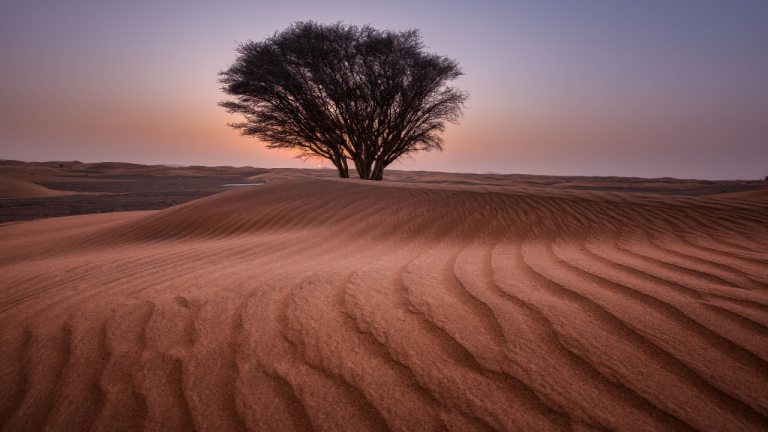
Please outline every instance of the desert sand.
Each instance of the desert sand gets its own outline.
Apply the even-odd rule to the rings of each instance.
[[[758,200],[768,200],[768,189],[764,189],[762,190],[753,190],[747,191],[718,194],[711,195],[712,197],[725,198],[735,199]]]
[[[78,194],[76,192],[52,190],[28,181],[12,178],[0,177],[0,199],[5,198],[21,198],[38,197],[61,196]]]
[[[312,176],[298,170],[244,171],[239,173],[265,185],[230,190],[162,210],[82,215],[0,225],[0,383],[0,424],[3,430],[260,430],[650,430],[764,430],[768,422],[768,201],[580,190],[556,185],[590,179],[493,179],[494,175],[396,174],[386,182],[333,179],[333,170]],[[167,176],[168,167],[149,173]],[[203,173],[186,166],[187,175]]]

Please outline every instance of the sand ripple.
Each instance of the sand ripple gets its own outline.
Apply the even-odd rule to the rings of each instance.
[[[303,180],[235,190],[160,211],[70,217],[1,226],[0,278],[0,420],[3,430],[519,430],[764,430],[768,415],[768,202],[520,188],[369,184],[355,181]]]

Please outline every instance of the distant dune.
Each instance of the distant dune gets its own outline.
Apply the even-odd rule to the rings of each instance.
[[[726,198],[738,199],[755,200],[768,200],[768,188],[763,190],[747,191],[710,195],[711,197]]]
[[[530,187],[488,186],[478,177],[444,177],[455,184],[372,182],[315,178],[272,171],[252,176],[266,185],[228,191],[164,210],[65,217],[0,226],[0,345],[0,423],[4,430],[388,430],[766,430],[768,411],[768,202]]]
[[[22,198],[37,197],[58,196],[75,194],[77,192],[52,190],[34,183],[27,181],[4,177],[0,177],[0,198]]]
[[[707,180],[664,178],[561,176],[486,173],[482,174],[391,170],[387,169],[384,182],[456,185],[497,186],[567,189],[697,196],[768,189],[768,182],[760,180]],[[300,178],[313,179],[330,179],[339,177],[337,171],[328,167],[296,169],[219,166],[213,167],[201,166],[147,165],[117,162],[83,163],[78,161],[30,162],[0,160],[0,177],[4,177],[37,182],[65,182],[128,181],[139,176],[166,177],[242,177],[242,181],[280,181]],[[355,176],[354,169],[350,169],[350,175]]]

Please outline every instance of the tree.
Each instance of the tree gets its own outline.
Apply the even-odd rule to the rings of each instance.
[[[229,112],[243,115],[246,121],[229,125],[247,136],[253,136],[267,143],[267,148],[297,150],[299,158],[326,158],[334,164],[342,178],[349,178],[348,160],[352,160],[360,179],[382,180],[385,168],[397,159],[420,151],[443,150],[443,141],[439,134],[445,130],[445,121],[457,123],[469,94],[446,84],[464,74],[456,61],[426,51],[418,30],[401,31],[377,30],[367,25],[361,27],[339,23],[327,25],[310,21],[293,23],[290,27],[260,42],[249,41],[237,46],[238,56],[228,69],[219,73],[223,91],[235,99],[218,103]]]

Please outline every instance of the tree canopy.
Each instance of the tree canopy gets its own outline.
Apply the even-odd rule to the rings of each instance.
[[[349,177],[348,160],[352,161],[360,179],[382,180],[385,168],[399,158],[421,151],[443,150],[443,141],[439,134],[445,130],[445,121],[455,123],[460,118],[468,93],[446,84],[464,74],[456,61],[426,51],[418,30],[399,31],[377,30],[368,25],[360,27],[338,23],[328,25],[311,22],[298,22],[260,42],[248,41],[237,46],[237,58],[230,67],[219,73],[223,91],[234,99],[218,103],[231,113],[243,114],[245,121],[229,125],[247,136],[253,136],[267,143],[267,148],[296,150],[300,158],[323,158],[332,161],[342,178]]]

